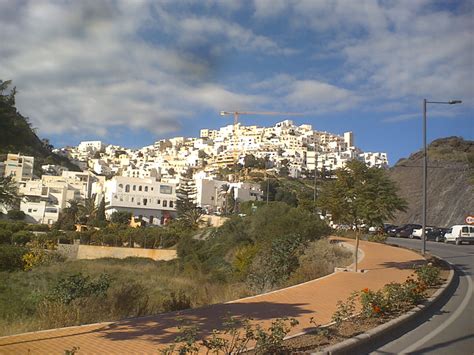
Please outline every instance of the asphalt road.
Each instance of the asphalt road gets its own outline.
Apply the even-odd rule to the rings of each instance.
[[[399,330],[401,334],[394,334],[395,339],[377,348],[372,354],[398,354],[402,353],[419,354],[474,354],[474,288],[473,284],[474,260],[474,245],[464,245],[458,246],[450,244],[427,242],[427,251],[432,254],[441,257],[454,265],[456,272],[454,280],[455,285],[448,293],[441,303],[432,309],[424,316],[406,329]],[[388,242],[415,249],[421,249],[421,241],[397,238],[389,238]]]

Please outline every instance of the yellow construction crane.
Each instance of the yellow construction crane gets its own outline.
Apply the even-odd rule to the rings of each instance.
[[[299,116],[303,115],[302,113],[282,112],[265,111],[261,112],[255,111],[221,111],[220,114],[222,116],[232,115],[234,119],[233,122],[233,132],[234,144],[233,155],[234,165],[237,161],[238,157],[237,147],[238,139],[238,134],[237,127],[239,120],[239,115],[276,115],[280,116],[284,115],[295,116]]]

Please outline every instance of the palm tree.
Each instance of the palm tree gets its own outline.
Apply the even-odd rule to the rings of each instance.
[[[79,212],[78,219],[85,223],[91,223],[95,217],[97,212],[97,208],[95,204],[95,196],[90,197],[92,198],[86,198],[83,203],[83,204],[79,205]]]
[[[68,201],[68,205],[69,206],[64,209],[64,213],[69,219],[75,223],[77,222],[79,215],[80,209],[82,206],[80,201],[72,199]]]

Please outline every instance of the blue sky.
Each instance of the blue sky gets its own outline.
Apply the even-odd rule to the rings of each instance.
[[[141,147],[162,138],[177,136],[198,136],[200,127],[216,128],[231,121],[218,115],[220,110],[230,110],[302,112],[304,117],[242,116],[242,123],[269,126],[285,118],[291,118],[297,123],[311,123],[315,129],[338,133],[351,130],[355,133],[356,145],[367,151],[386,151],[391,164],[421,147],[421,104],[424,97],[433,100],[463,99],[463,105],[430,105],[428,111],[428,140],[454,135],[474,140],[473,108],[474,86],[474,3],[470,1],[350,1],[286,0],[222,1],[207,0],[117,1],[18,1],[0,0],[0,80],[12,79],[18,88],[17,105],[21,113],[29,117],[41,136],[50,138],[54,146],[75,145],[81,140],[100,140],[129,147]]]

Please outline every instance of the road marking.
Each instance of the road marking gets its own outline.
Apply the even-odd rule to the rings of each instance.
[[[468,285],[468,289],[466,295],[463,300],[460,306],[456,310],[448,319],[447,321],[442,324],[437,328],[419,340],[403,350],[402,353],[409,353],[414,351],[421,346],[436,336],[447,328],[463,313],[465,309],[468,305],[473,293],[473,283],[470,276],[468,275],[458,267],[454,267],[467,278]]]

